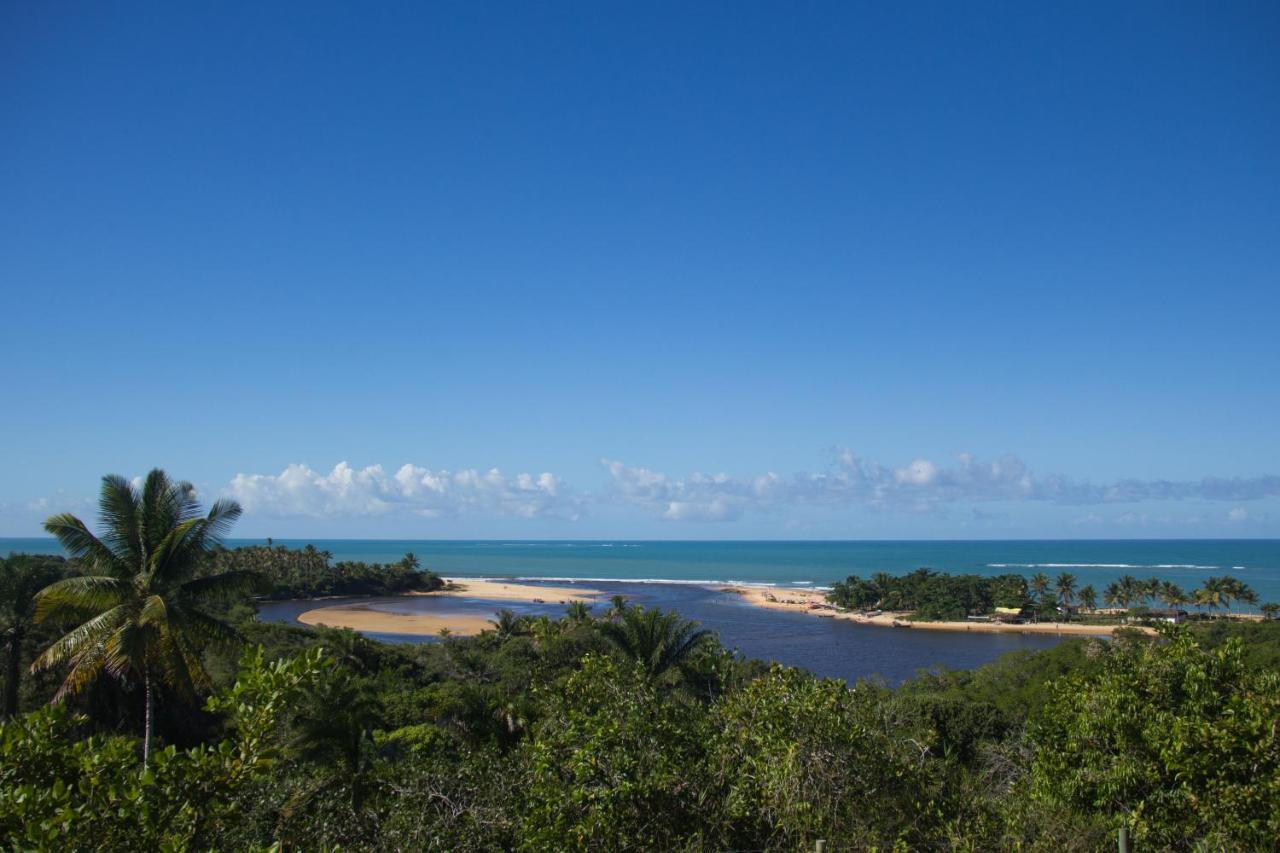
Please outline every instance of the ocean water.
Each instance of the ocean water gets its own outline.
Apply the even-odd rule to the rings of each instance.
[[[531,541],[413,540],[274,540],[292,548],[310,543],[332,553],[336,560],[395,561],[411,550],[425,567],[449,576],[703,583],[744,583],[827,586],[852,574],[901,573],[923,567],[956,573],[998,574],[1043,572],[1052,577],[1063,571],[1074,573],[1079,587],[1090,583],[1098,590],[1124,573],[1140,578],[1158,576],[1192,589],[1209,576],[1232,575],[1253,586],[1261,601],[1280,601],[1280,540],[1060,540],[961,541]],[[12,552],[58,553],[58,545],[52,539],[0,539],[0,555]],[[261,544],[266,540],[229,540],[228,545]]]
[[[1191,589],[1210,576],[1231,574],[1251,585],[1262,601],[1280,601],[1280,540],[950,541],[765,542],[757,541],[539,541],[323,540],[275,540],[291,548],[314,544],[338,560],[395,561],[411,550],[425,566],[447,576],[523,578],[537,582],[585,582],[607,594],[620,593],[641,604],[676,610],[718,634],[722,643],[748,656],[803,667],[817,674],[851,681],[875,676],[895,684],[926,668],[975,668],[1011,651],[1044,649],[1061,641],[1057,636],[942,632],[876,627],[746,606],[739,596],[719,591],[725,583],[824,587],[851,574],[900,573],[924,566],[942,571],[984,574],[1072,572],[1079,586],[1092,583],[1098,590],[1124,573],[1140,578],[1157,576]],[[364,605],[396,610],[475,612],[488,616],[501,606],[532,615],[561,615],[564,605],[418,597],[410,599],[363,600]],[[260,607],[259,619],[292,623],[301,611],[323,605],[313,602],[271,602]],[[51,539],[0,539],[0,552],[59,553],[58,545]],[[422,642],[431,638],[374,634],[385,641]],[[264,544],[265,540],[230,540],[229,545]]]

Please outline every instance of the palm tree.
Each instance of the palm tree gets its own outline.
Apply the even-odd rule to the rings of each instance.
[[[511,610],[503,608],[497,612],[497,619],[489,621],[494,625],[495,636],[501,643],[511,638],[527,632],[527,621],[524,617],[516,616]]]
[[[291,742],[292,751],[300,758],[313,762],[331,771],[330,781],[348,781],[351,787],[351,805],[354,811],[359,810],[365,792],[367,776],[372,763],[372,731],[383,725],[382,709],[369,686],[342,668],[337,668],[315,686],[294,721],[294,732]],[[307,792],[314,794],[319,788]]]
[[[582,601],[573,601],[568,606],[566,612],[567,617],[573,624],[581,624],[591,619],[591,609],[589,605]]]
[[[1059,600],[1069,621],[1070,613],[1070,607],[1073,601],[1076,587],[1076,578],[1072,573],[1064,572],[1058,575],[1055,585]]]
[[[21,662],[22,648],[32,622],[37,592],[67,574],[61,558],[21,555],[14,555],[7,559],[0,559],[0,634],[6,654],[6,676],[3,709],[0,713],[0,721],[16,716],[18,708],[19,689],[22,670]]]
[[[1080,591],[1080,598],[1082,606],[1091,613],[1096,610],[1097,596],[1096,591],[1092,585],[1086,585]]]
[[[1136,601],[1140,598],[1142,586],[1142,582],[1130,575],[1124,575],[1117,581],[1118,593],[1117,600],[1120,605],[1127,610]]]
[[[544,614],[533,619],[531,627],[531,632],[537,644],[541,647],[545,647],[559,632],[559,625]]]
[[[877,572],[871,576],[870,581],[879,594],[879,598],[876,604],[880,606],[884,604],[885,600],[893,589],[894,585],[894,578],[889,574],[885,572]]]
[[[1190,602],[1199,610],[1207,607],[1211,612],[1217,606],[1220,599],[1215,592],[1204,586],[1203,586],[1192,591],[1190,595]]]
[[[36,595],[36,622],[80,623],[43,652],[32,665],[32,672],[69,662],[69,671],[54,701],[83,690],[103,673],[125,681],[140,680],[145,693],[143,764],[148,764],[153,739],[155,691],[161,684],[192,700],[210,685],[200,657],[200,646],[207,641],[224,642],[236,639],[235,631],[201,611],[200,605],[255,589],[259,576],[245,571],[197,576],[205,559],[242,512],[237,503],[219,499],[203,516],[193,488],[188,482],[174,482],[159,468],[148,473],[140,492],[121,476],[104,476],[99,502],[101,538],[93,534],[81,520],[70,514],[55,515],[45,522],[45,529],[88,569],[86,575],[55,582]]]
[[[1270,619],[1276,619],[1278,613],[1280,615],[1280,604],[1272,602],[1269,602],[1262,604],[1260,609],[1265,618]]]
[[[1173,608],[1186,603],[1188,599],[1187,594],[1176,584],[1172,582],[1163,582],[1160,586],[1158,598],[1169,607]]]
[[[527,694],[500,692],[497,697],[493,712],[493,716],[499,727],[498,733],[500,740],[509,745],[519,739],[523,732],[527,730],[534,715],[534,708]]]
[[[1045,602],[1045,598],[1050,585],[1050,581],[1047,575],[1040,571],[1031,577],[1029,585],[1034,594],[1036,603],[1035,612],[1035,621],[1038,621],[1041,610]]]
[[[1245,604],[1256,604],[1257,600],[1256,593],[1249,586],[1233,576],[1224,576],[1219,583],[1220,587],[1223,591],[1226,602],[1228,606],[1232,599]]]
[[[1160,597],[1165,583],[1159,577],[1151,577],[1140,583],[1140,593],[1141,597],[1147,600],[1148,604]]]
[[[1120,603],[1121,594],[1118,582],[1113,582],[1104,587],[1103,598],[1103,603],[1110,608],[1116,608]]]
[[[675,668],[681,668],[712,636],[710,631],[697,629],[697,623],[683,619],[674,611],[665,611],[634,606],[627,609],[618,621],[600,623],[600,632],[625,655],[639,662],[649,676],[654,679]]]
[[[607,616],[612,617],[620,615],[627,607],[627,600],[625,596],[621,594],[616,594],[610,597],[610,606]]]

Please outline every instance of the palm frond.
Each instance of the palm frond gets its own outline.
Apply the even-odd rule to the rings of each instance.
[[[138,620],[129,620],[108,636],[103,644],[104,662],[106,671],[115,678],[122,679],[131,674],[145,669],[147,661],[148,645],[146,638],[147,630]]]
[[[53,696],[52,701],[57,702],[68,696],[78,694],[97,679],[105,664],[104,647],[101,644],[87,648],[73,658],[72,665],[62,684]]]
[[[104,644],[108,636],[132,616],[131,610],[122,604],[104,612],[82,624],[54,642],[39,655],[31,665],[31,671],[34,673],[56,665],[83,652],[87,649]]]
[[[155,625],[160,642],[151,644],[149,664],[159,671],[163,683],[173,688],[186,700],[194,701],[197,688],[209,682],[196,653],[184,641],[181,630],[170,620]]]
[[[242,640],[240,633],[230,626],[195,609],[186,607],[178,608],[171,607],[170,611],[179,625],[181,633],[190,640],[199,639],[213,644],[230,645]]]
[[[143,556],[143,543],[142,532],[139,528],[139,495],[130,482],[120,475],[111,474],[103,477],[98,504],[99,508],[99,518],[105,542],[118,558],[131,564],[134,571],[140,566]]]
[[[168,532],[155,543],[149,556],[147,570],[152,576],[160,575],[169,580],[179,580],[190,575],[195,569],[204,553],[199,544],[199,529],[203,523],[203,519],[193,518],[174,525]]]
[[[44,529],[56,538],[71,557],[87,561],[96,573],[122,575],[121,566],[122,561],[110,547],[91,533],[83,521],[68,512],[52,516],[45,521]]]
[[[195,490],[191,483],[184,481],[172,481],[163,470],[157,468],[148,473],[143,486],[140,511],[142,525],[144,529],[148,551],[154,550],[172,528],[200,516],[200,507],[195,495]]]
[[[168,604],[161,595],[151,594],[143,601],[138,620],[139,624],[152,626],[157,630],[162,630],[169,620]]]
[[[242,595],[263,591],[265,587],[265,578],[257,572],[245,570],[236,570],[199,578],[182,584],[179,588],[179,594],[183,599],[195,602],[224,601]]]
[[[36,594],[34,618],[37,623],[73,618],[79,618],[98,613],[120,604],[124,601],[129,589],[127,582],[111,576],[88,575],[69,578],[54,582]]]
[[[204,533],[204,547],[211,547],[220,544],[232,527],[242,514],[242,508],[236,501],[227,499],[219,499],[213,503],[206,517],[207,524]]]

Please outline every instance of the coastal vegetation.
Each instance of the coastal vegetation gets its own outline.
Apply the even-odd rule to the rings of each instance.
[[[1104,615],[1097,610],[1098,595],[1091,584],[1077,589],[1077,577],[1065,571],[1053,579],[1040,572],[1029,579],[1015,573],[996,576],[954,575],[923,568],[900,576],[878,573],[865,580],[855,575],[834,584],[826,600],[841,608],[858,610],[875,609],[910,612],[915,619],[941,621],[990,616],[1016,615],[1020,618],[1066,620],[1084,617],[1149,617],[1151,608],[1159,603],[1168,608],[1191,607],[1196,614],[1212,615],[1235,604],[1256,605],[1259,599],[1248,585],[1231,576],[1206,578],[1201,587],[1187,591],[1172,582],[1155,577],[1140,580],[1127,574],[1104,587],[1101,600],[1108,610]],[[1275,612],[1275,605],[1268,603],[1260,608],[1264,615]]]
[[[498,612],[487,632],[420,644],[381,644],[351,632],[256,622],[252,602],[296,575],[251,569],[251,558],[269,562],[275,547],[234,556],[215,541],[236,513],[230,504],[201,513],[189,488],[155,471],[138,492],[121,480],[105,484],[99,536],[60,516],[72,560],[11,556],[0,565],[4,629],[22,623],[17,667],[24,672],[14,716],[0,725],[0,838],[5,848],[77,850],[191,849],[690,850],[803,850],[824,838],[831,849],[1105,849],[1124,826],[1142,849],[1272,849],[1280,831],[1280,623],[1210,620],[1149,635],[1122,630],[1110,640],[1070,639],[1048,651],[1015,653],[972,671],[929,670],[897,687],[866,681],[852,685],[741,657],[680,615],[616,600],[598,615],[574,602],[559,619]],[[913,573],[838,586],[850,606],[910,606],[941,617],[1030,601],[1056,607],[1086,595],[1068,582]]]
[[[266,545],[244,546],[232,549],[220,547],[213,552],[210,564],[216,571],[249,571],[259,576],[263,585],[262,597],[270,599],[288,599],[339,596],[390,595],[413,591],[431,591],[442,587],[445,583],[438,575],[422,568],[416,556],[410,552],[399,562],[383,564],[358,561],[333,561],[332,555],[309,544],[300,549],[291,549],[270,542]]]

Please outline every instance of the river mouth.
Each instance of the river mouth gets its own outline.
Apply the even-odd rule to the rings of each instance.
[[[1044,635],[914,631],[859,624],[837,619],[820,619],[806,614],[764,609],[747,604],[740,595],[718,586],[594,580],[581,584],[601,593],[591,612],[602,617],[613,595],[624,595],[629,603],[674,610],[717,634],[724,645],[749,657],[804,668],[817,675],[853,682],[866,678],[880,678],[890,684],[898,684],[930,668],[969,669],[990,663],[1009,651],[1036,651],[1056,646],[1064,637]],[[418,595],[273,602],[260,603],[258,618],[262,621],[297,625],[299,615],[323,607],[355,607],[387,613],[493,618],[498,610],[507,609],[518,615],[561,617],[568,606],[549,597],[540,602]],[[388,642],[420,643],[438,641],[438,637],[378,631],[363,631],[370,638]],[[565,588],[563,579],[549,585],[521,579],[521,585]]]

